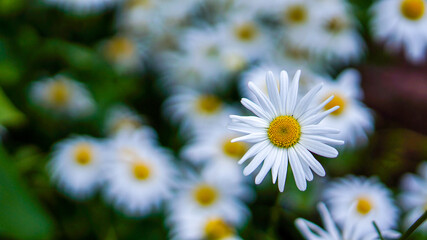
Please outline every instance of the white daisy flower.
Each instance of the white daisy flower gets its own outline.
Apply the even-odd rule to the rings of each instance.
[[[248,196],[252,196],[252,193],[246,185],[236,180],[234,176],[226,176],[231,171],[225,171],[217,174],[221,170],[213,165],[206,165],[203,169],[201,175],[197,176],[193,173],[189,173],[186,180],[181,183],[179,187],[179,191],[175,197],[169,203],[169,209],[170,211],[168,220],[173,225],[180,225],[185,219],[200,216],[210,216],[214,215],[222,218],[234,226],[242,226],[246,221],[250,213],[242,200],[248,199]]]
[[[224,48],[217,29],[206,27],[204,28],[194,28],[186,30],[184,35],[179,39],[181,52],[174,52],[166,53],[163,57],[164,61],[162,66],[165,77],[168,83],[181,84],[188,86],[194,86],[209,87],[216,86],[221,87],[227,83],[228,83],[227,73],[229,72],[227,68],[226,63],[223,59],[223,54]]]
[[[150,0],[127,0],[120,9],[117,19],[117,24],[119,29],[121,29],[130,34],[138,35],[152,33],[156,33],[162,25],[161,19],[158,14],[159,5],[164,1]]]
[[[48,4],[55,5],[66,10],[69,10],[75,13],[81,14],[85,14],[99,12],[111,7],[111,6],[115,5],[121,1],[122,0],[43,0]]]
[[[234,111],[231,107],[227,106],[223,100],[214,94],[206,92],[205,93],[188,88],[179,88],[176,94],[167,99],[164,105],[164,113],[166,117],[172,121],[180,124],[182,133],[188,135],[205,128],[210,128],[211,126],[223,121],[224,118]]]
[[[176,240],[196,239],[215,240],[238,240],[242,239],[238,237],[235,232],[234,226],[226,221],[221,217],[213,215],[214,216],[206,216],[187,216],[182,219],[180,223],[172,226],[171,233],[171,239]]]
[[[312,240],[376,240],[380,239],[374,227],[371,222],[371,228],[365,229],[364,226],[354,219],[350,217],[346,218],[343,230],[341,232],[338,228],[325,204],[321,203],[318,206],[318,210],[321,216],[325,229],[323,229],[317,225],[305,219],[299,218],[295,221],[296,226],[306,240]],[[396,239],[401,235],[397,232],[392,230],[386,229],[380,229],[382,236],[387,238]],[[349,211],[345,211],[345,213]]]
[[[301,40],[312,56],[334,62],[347,62],[358,59],[362,54],[364,47],[364,43],[362,38],[358,32],[356,26],[357,23],[350,12],[347,5],[343,2],[337,1],[323,1],[318,7],[323,10],[321,12],[317,11],[315,28],[306,34],[305,41]],[[314,37],[317,41],[311,41]]]
[[[90,94],[83,84],[63,75],[57,75],[51,78],[45,78],[32,84],[30,90],[30,97],[34,102],[34,103],[47,109],[55,113],[77,118],[86,116],[92,113],[95,109],[95,104]]]
[[[264,53],[269,51],[271,44],[261,25],[257,22],[253,15],[247,12],[243,11],[238,11],[233,13],[233,15],[222,24],[220,24],[219,28],[220,33],[223,34],[224,44],[232,49],[238,53],[244,58],[247,63],[260,58],[265,55]]]
[[[272,72],[268,72],[266,79],[268,91],[268,97],[250,81],[248,85],[252,92],[257,97],[259,104],[244,98],[240,102],[257,116],[250,116],[246,117],[231,115],[233,121],[228,128],[248,135],[233,139],[232,142],[242,141],[254,144],[241,159],[239,164],[254,156],[251,162],[244,170],[244,174],[248,175],[264,162],[262,167],[255,180],[256,185],[261,183],[271,168],[273,183],[279,178],[279,190],[284,191],[288,160],[291,166],[297,186],[301,191],[305,190],[307,185],[306,180],[312,181],[313,177],[312,171],[321,176],[326,175],[323,167],[313,156],[311,152],[330,158],[338,156],[338,151],[327,144],[343,144],[342,141],[327,137],[325,135],[340,132],[336,130],[318,125],[328,114],[338,109],[338,106],[323,112],[321,111],[325,105],[331,101],[333,97],[329,98],[319,105],[314,107],[310,106],[316,95],[321,88],[321,84],[317,85],[302,98],[298,98],[298,91],[300,71],[296,73],[292,82],[288,85],[288,76],[286,71],[282,71],[280,76],[279,87]]]
[[[110,109],[107,115],[106,120],[106,132],[113,135],[123,131],[131,132],[136,130],[142,127],[143,123],[142,117],[128,107],[124,105],[116,105]]]
[[[105,162],[105,156],[103,153],[105,150],[104,145],[91,137],[75,137],[61,141],[55,145],[52,159],[51,160],[48,165],[52,180],[60,189],[62,191],[71,197],[80,200],[85,199],[93,195],[102,181],[102,167]]]
[[[340,108],[332,113],[319,124],[329,127],[335,127],[341,130],[337,138],[345,141],[347,146],[352,147],[366,143],[368,139],[368,135],[374,130],[374,121],[371,110],[364,105],[361,101],[363,97],[363,92],[360,86],[360,75],[358,71],[353,69],[349,69],[344,71],[338,76],[336,81],[325,79],[324,80],[325,85],[318,96],[318,103],[333,95],[334,99],[325,106],[325,110],[338,105]]]
[[[106,164],[104,171],[105,181],[105,187],[104,191],[107,201],[112,203],[117,208],[126,214],[132,216],[144,216],[160,208],[162,202],[171,196],[175,173],[170,153],[144,138],[146,137],[136,132],[131,134],[120,135],[113,139],[109,144],[108,156],[109,160]]]
[[[350,212],[348,217],[352,218],[355,221],[362,221],[366,222],[365,230],[371,229],[372,221],[375,221],[380,228],[388,229],[396,226],[398,218],[398,209],[395,205],[393,200],[391,191],[376,179],[372,178],[349,176],[332,183],[325,191],[323,196],[330,208],[333,216],[340,225],[344,224],[347,214],[348,209],[353,205],[356,207]]]
[[[407,212],[405,217],[404,222],[405,227],[408,227],[414,223],[427,209],[427,162],[423,162],[418,168],[418,175],[412,174],[406,174],[403,178],[401,182],[401,187],[403,191],[399,197],[400,202],[403,207]],[[422,233],[427,233],[427,222],[425,222],[418,228]]]
[[[425,59],[427,44],[427,14],[426,10],[427,4],[426,0],[381,0],[372,6],[373,19],[371,23],[374,37],[381,41],[385,41],[386,47],[391,50],[395,51],[403,47],[406,57],[413,62],[419,62]]]
[[[122,35],[118,35],[104,41],[101,45],[101,49],[102,53],[108,62],[109,62],[116,68],[118,72],[124,73],[128,73],[132,72],[141,71],[143,67],[142,56],[142,48],[140,44],[133,38],[128,36]]]

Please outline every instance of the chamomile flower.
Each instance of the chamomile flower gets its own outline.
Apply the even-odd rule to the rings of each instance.
[[[328,144],[344,144],[340,141],[324,135],[338,133],[336,129],[320,126],[319,122],[332,112],[338,109],[338,106],[326,111],[321,111],[325,105],[329,103],[333,97],[329,98],[317,106],[310,106],[321,87],[320,83],[301,98],[298,97],[300,70],[295,75],[292,82],[288,85],[288,76],[285,70],[280,73],[280,80],[278,86],[272,72],[268,72],[266,79],[268,91],[268,97],[257,87],[251,81],[248,85],[252,92],[256,96],[258,104],[244,98],[240,102],[257,116],[230,116],[233,121],[228,128],[247,135],[231,140],[234,142],[242,141],[254,144],[239,161],[240,164],[253,157],[252,161],[244,168],[244,174],[248,175],[264,162],[262,167],[255,180],[256,184],[260,184],[271,169],[274,184],[278,178],[279,191],[284,191],[288,160],[292,169],[297,186],[303,192],[307,186],[306,180],[312,181],[313,177],[312,171],[321,176],[326,175],[323,167],[313,156],[311,152],[330,158],[338,156],[338,151]]]
[[[57,6],[66,10],[69,10],[75,13],[81,14],[85,14],[90,13],[99,12],[116,4],[122,0],[43,0],[48,4],[57,5]]]
[[[211,215],[213,216],[190,216],[183,218],[179,224],[172,225],[171,234],[171,239],[181,240],[188,239],[220,240],[238,240],[242,239],[236,235],[234,226],[219,216]]]
[[[131,37],[123,35],[118,35],[106,40],[102,43],[101,50],[107,61],[109,61],[119,72],[126,73],[140,71],[143,65],[142,62],[142,50],[141,45],[137,43],[135,39]]]
[[[242,11],[237,11],[223,24],[219,26],[220,31],[224,38],[224,44],[229,46],[243,56],[248,63],[254,60],[261,58],[271,45],[268,38],[260,24],[256,20],[252,14]]]
[[[61,141],[55,145],[52,159],[49,163],[48,167],[51,174],[52,181],[65,193],[71,197],[80,200],[85,199],[93,195],[99,185],[102,181],[102,167],[105,162],[105,155],[102,153],[106,150],[102,144],[93,138],[80,136],[82,137],[75,137]]]
[[[144,35],[150,33],[156,33],[162,25],[161,18],[157,15],[160,2],[155,0],[127,0],[120,9],[119,14],[117,18],[118,23],[117,24],[119,28],[130,34],[137,35]]]
[[[306,240],[312,240],[375,240],[380,239],[373,225],[371,223],[371,228],[365,229],[363,225],[356,220],[349,217],[345,218],[345,223],[342,231],[340,231],[325,204],[321,203],[318,206],[318,210],[321,216],[325,229],[323,229],[317,225],[305,219],[299,218],[295,221],[296,226]],[[384,237],[394,239],[396,239],[401,235],[397,232],[392,230],[386,229],[379,229]]]
[[[412,174],[406,174],[403,178],[401,183],[401,187],[403,191],[400,196],[400,202],[404,209],[408,211],[405,217],[404,222],[404,226],[408,227],[414,223],[427,209],[427,162],[423,162],[418,168],[418,175]],[[427,222],[424,222],[419,228],[423,233],[427,234]]]
[[[317,58],[324,59],[330,62],[347,62],[358,59],[361,55],[364,47],[364,43],[356,27],[356,21],[349,12],[347,5],[339,1],[324,1],[318,7],[322,9],[321,13],[317,11],[315,27],[306,35],[305,40],[301,40],[304,47],[308,49],[311,55]],[[314,37],[317,41],[311,41]]]
[[[346,218],[349,217],[357,221],[364,221],[366,231],[372,228],[372,221],[375,221],[380,228],[388,229],[396,226],[398,215],[398,210],[393,201],[391,191],[387,189],[384,185],[374,178],[370,178],[350,176],[334,182],[325,190],[323,197],[329,206],[331,210],[332,215],[338,224],[344,224]],[[348,210],[352,205],[356,205],[354,209],[347,214]]]
[[[204,92],[195,90],[188,88],[179,88],[176,94],[167,99],[164,106],[164,114],[174,122],[180,123],[181,129],[186,135],[191,134],[198,130],[211,127],[219,122],[223,121],[224,117],[233,112],[232,108],[226,105],[221,98],[216,95],[209,92]]]
[[[240,226],[245,223],[249,215],[249,212],[243,201],[253,194],[243,182],[234,181],[234,176],[226,176],[231,171],[225,171],[218,175],[219,168],[207,166],[202,169],[200,177],[193,173],[187,174],[187,178],[180,184],[179,191],[175,197],[169,203],[169,222],[174,225],[179,225],[187,218],[193,218],[199,216],[210,216],[214,215],[222,218],[234,226]]]
[[[136,132],[132,134],[120,135],[113,139],[109,142],[108,161],[103,172],[105,179],[105,187],[104,191],[106,200],[111,203],[117,208],[126,214],[132,216],[144,216],[158,209],[164,201],[172,195],[172,190],[174,178],[176,174],[171,161],[172,158],[169,152],[165,150],[144,138],[145,136]]]
[[[95,104],[90,94],[83,84],[63,75],[57,75],[51,78],[46,78],[36,82],[31,85],[30,94],[30,98],[36,104],[59,115],[64,115],[72,117],[83,117],[92,113],[95,109]]]
[[[381,0],[372,6],[373,19],[371,23],[374,37],[381,41],[385,42],[387,48],[394,51],[403,48],[405,54],[408,59],[414,62],[420,62],[425,58],[427,45],[427,14],[426,10],[427,4],[426,0]]]
[[[325,106],[325,109],[329,109],[333,106],[339,106],[340,108],[322,121],[321,124],[328,127],[335,127],[341,130],[337,138],[344,140],[347,146],[353,147],[367,142],[367,136],[373,131],[374,125],[374,121],[371,110],[364,105],[361,101],[363,97],[363,92],[360,86],[360,73],[353,69],[349,69],[344,71],[338,76],[336,81],[324,79],[325,84],[318,97],[318,103],[331,96],[335,96],[333,100]]]

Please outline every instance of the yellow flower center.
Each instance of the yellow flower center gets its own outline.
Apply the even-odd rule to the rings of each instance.
[[[356,209],[360,214],[365,215],[369,213],[372,209],[373,207],[371,202],[368,198],[364,197],[361,197],[357,199],[357,202]]]
[[[421,19],[424,15],[425,8],[425,4],[424,0],[403,0],[401,3],[401,12],[404,17],[410,20],[414,20],[413,21]]]
[[[116,133],[123,129],[136,129],[141,126],[140,122],[134,119],[130,118],[121,118],[123,119],[119,119],[117,122],[116,121],[112,127],[112,132]]]
[[[284,16],[284,20],[286,23],[295,24],[300,24],[306,22],[308,15],[306,7],[303,5],[292,5],[294,6],[290,6],[285,12]]]
[[[88,143],[81,143],[77,145],[74,150],[74,158],[77,163],[81,165],[85,165],[89,164],[92,160],[93,154],[92,146]]]
[[[149,166],[146,165],[146,164],[139,162],[135,163],[134,163],[133,167],[133,171],[134,177],[138,180],[142,181],[143,180],[147,180],[150,176],[151,172]]]
[[[333,93],[334,97],[329,103],[325,105],[324,109],[327,110],[328,110],[336,106],[339,106],[339,108],[333,112],[332,111],[331,115],[338,116],[344,111],[347,104],[346,99],[340,95],[338,94],[334,94]]]
[[[296,119],[292,116],[278,116],[271,122],[267,132],[270,140],[275,146],[282,148],[288,148],[294,146],[299,141],[301,134],[301,129],[300,125]]]
[[[151,6],[152,3],[151,0],[130,0],[126,2],[126,8],[130,9],[138,7],[148,8],[147,7]]]
[[[234,158],[239,159],[245,154],[248,149],[248,147],[246,143],[242,142],[236,142],[232,143],[230,140],[232,139],[226,139],[223,144],[223,152],[228,156]]]
[[[218,240],[223,239],[229,237],[233,235],[233,228],[220,218],[213,218],[208,221],[205,226],[205,238],[208,240]]]
[[[258,34],[258,30],[256,26],[252,23],[245,23],[238,26],[234,29],[234,32],[237,38],[242,41],[247,42],[253,41],[257,36]]]
[[[217,190],[213,187],[209,185],[205,184],[201,184],[203,185],[199,185],[194,191],[194,197],[197,202],[198,203],[203,206],[209,206],[213,204],[217,199],[218,198],[218,194]]]
[[[70,94],[69,88],[66,83],[67,82],[61,81],[54,81],[56,82],[52,82],[49,88],[48,95],[49,93],[49,98],[52,104],[58,106],[62,106],[66,104],[69,101],[71,93]]]
[[[335,34],[339,33],[344,29],[345,29],[347,25],[343,18],[342,19],[338,17],[333,17],[326,22],[325,27],[326,30],[331,33],[335,33]]]
[[[135,46],[133,42],[129,39],[124,37],[115,37],[108,41],[106,45],[105,54],[106,57],[111,60],[116,60],[122,57],[126,57],[131,56],[134,54],[135,50]]]
[[[221,100],[217,97],[213,95],[201,95],[197,101],[197,107],[200,112],[207,114],[211,114],[215,113],[220,109],[222,104]]]

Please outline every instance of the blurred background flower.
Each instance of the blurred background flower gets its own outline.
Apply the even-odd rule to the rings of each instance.
[[[427,74],[426,62],[427,30],[426,0],[273,0],[0,0],[0,239],[208,239],[378,239],[371,221],[375,221],[384,235],[393,238],[402,233],[427,209],[426,163],[427,155]],[[227,128],[237,128],[248,134],[262,128],[266,132],[272,121],[266,121],[260,128],[240,102],[243,97],[266,109],[271,98],[280,110],[283,92],[293,91],[291,100],[299,103],[311,88],[310,96],[319,91],[312,104],[305,103],[309,112],[337,109],[319,123],[317,128],[309,127],[315,139],[332,143],[345,142],[343,146],[299,149],[298,153],[291,151],[291,157],[310,161],[291,161],[291,167],[281,161],[283,154],[272,154],[264,164],[259,156],[246,172],[238,162],[254,153],[255,142],[230,142],[240,136]],[[286,88],[280,80],[281,70],[286,70],[290,76],[299,75],[299,83]],[[413,239],[426,239],[427,231],[425,223],[412,235]],[[282,194],[272,182],[283,188],[288,181]],[[268,71],[272,71],[268,84],[265,77]]]

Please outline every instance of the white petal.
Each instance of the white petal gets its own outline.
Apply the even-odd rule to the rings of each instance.
[[[304,172],[299,159],[294,149],[292,147],[288,149],[289,159],[289,160],[294,177],[296,184],[299,190],[303,191],[306,189],[307,185]]]
[[[282,110],[281,108],[280,114],[282,115],[286,114],[286,106],[288,91],[288,85],[289,80],[288,75],[286,71],[282,71],[280,74],[280,96],[281,104]]]
[[[272,149],[273,148],[271,144],[269,144],[269,145],[258,153],[252,160],[244,169],[243,172],[245,176],[249,175],[250,174],[257,168],[270,152]]]
[[[280,97],[277,84],[273,74],[270,70],[267,74],[266,78],[267,86],[269,97],[272,103],[277,110],[276,113],[276,115],[280,113],[281,105]]]
[[[256,184],[260,184],[263,180],[269,171],[272,167],[277,157],[277,152],[278,152],[277,148],[273,147],[272,150],[268,156],[267,154],[267,156],[260,171],[257,176],[256,175],[255,182]]]
[[[300,127],[303,134],[321,135],[326,134],[336,134],[340,133],[340,130],[333,128],[316,125],[308,125]]]
[[[304,161],[300,161],[302,167],[304,171],[305,177],[307,181],[312,181],[314,176],[313,175],[313,174],[307,163]]]
[[[295,109],[293,116],[298,119],[307,109],[310,105],[317,93],[319,92],[323,85],[323,83],[320,83],[313,88],[300,100]]]
[[[243,136],[235,138],[231,140],[232,143],[236,142],[241,141],[252,143],[260,142],[265,140],[268,139],[267,133],[263,132],[259,133],[253,133]]]
[[[301,72],[299,69],[295,74],[291,84],[290,88],[288,92],[286,106],[286,114],[288,115],[292,115],[296,105],[298,94],[299,79],[300,77]]]
[[[233,120],[237,120],[239,121],[255,127],[260,127],[260,128],[264,127],[268,127],[268,122],[261,118],[253,116],[244,116],[230,115],[230,118]]]
[[[272,117],[277,116],[277,113],[275,108],[271,102],[267,97],[254,83],[250,82],[249,82],[248,86],[252,93],[255,95],[259,102],[261,107]]]
[[[338,156],[338,151],[334,148],[323,143],[316,141],[308,139],[301,139],[300,142],[305,148],[312,152],[322,156],[330,158],[334,158]]]
[[[242,157],[238,162],[238,164],[242,164],[243,163],[249,158],[257,154],[263,149],[270,143],[269,140],[265,140],[267,141],[260,142],[252,146]]]
[[[271,120],[272,120],[271,116],[267,113],[259,106],[253,102],[248,99],[244,98],[242,98],[241,102],[243,106],[244,106],[249,110],[259,117],[264,119]]]
[[[306,138],[317,141],[327,144],[332,145],[343,145],[344,143],[344,141],[340,140],[338,140],[327,137],[315,135],[307,135],[309,134],[301,136],[301,139]]]
[[[272,180],[274,185],[276,182],[279,170],[279,168],[283,158],[286,157],[287,159],[287,153],[286,149],[278,149],[278,153],[274,164],[272,168]]]
[[[300,122],[301,125],[308,125],[317,124],[332,112],[338,109],[339,107],[340,106],[336,106],[332,108],[325,111],[321,113],[318,113],[309,117],[308,117]]]
[[[317,106],[309,109],[298,118],[298,120],[303,121],[307,118],[308,118],[316,114],[322,110],[326,105],[327,104],[332,100],[334,96],[330,96],[330,97]]]
[[[324,224],[327,232],[331,235],[332,235],[333,239],[339,239],[341,238],[337,227],[335,223],[332,218],[332,217],[324,203],[319,203],[318,206],[318,210],[321,216],[322,220],[322,221]]]
[[[281,159],[281,163],[279,169],[278,179],[278,183],[279,191],[282,192],[284,191],[285,184],[286,180],[288,164],[288,157],[287,150],[286,150],[285,154],[282,155],[285,156]]]
[[[295,147],[297,153],[310,167],[317,175],[321,176],[325,176],[325,171],[323,167],[313,156],[305,147],[300,144],[296,144]]]

